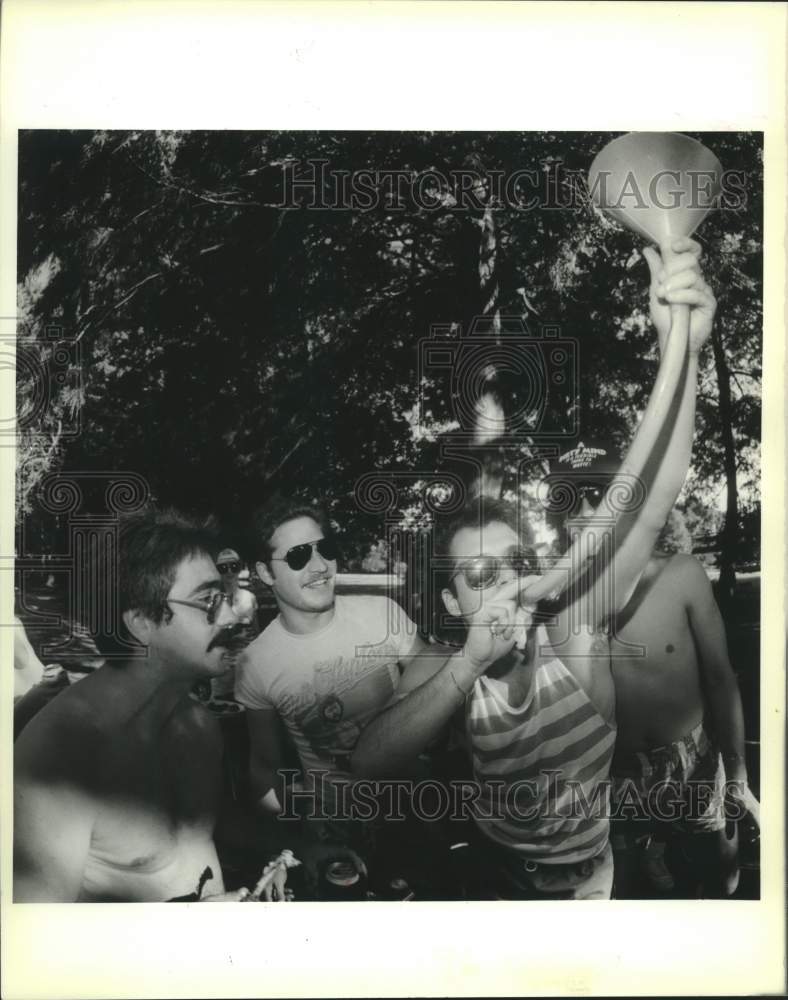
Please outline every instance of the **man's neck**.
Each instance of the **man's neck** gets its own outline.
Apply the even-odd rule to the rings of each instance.
[[[319,612],[304,611],[285,605],[280,605],[280,614],[283,625],[288,632],[298,635],[309,635],[323,630],[332,622],[335,614],[335,605],[325,611]]]
[[[510,652],[501,657],[488,668],[486,672],[488,676],[501,680],[506,678],[511,674],[520,672],[523,668],[525,658],[521,652],[514,647]]]
[[[116,668],[110,668],[117,670],[116,678],[121,677],[126,681],[127,689],[131,694],[130,705],[137,712],[144,712],[154,721],[165,722],[172,714],[178,705],[188,698],[197,678],[172,677],[168,672],[166,665],[151,657],[144,660],[132,660]]]
[[[513,648],[490,667],[487,671],[488,675],[500,679],[505,679],[515,676],[519,679],[528,681],[533,673],[538,656],[538,642],[536,626],[532,625],[529,630],[526,644],[524,649]]]

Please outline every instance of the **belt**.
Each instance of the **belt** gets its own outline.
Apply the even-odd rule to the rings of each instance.
[[[589,875],[594,871],[595,862],[603,860],[604,850],[591,857],[580,861],[566,862],[554,862],[536,861],[530,858],[525,858],[501,845],[494,844],[495,852],[501,861],[505,862],[509,867],[519,869],[531,874],[541,870],[552,873],[571,870],[583,875]]]
[[[577,870],[579,874],[585,875],[589,875],[593,872],[595,859],[600,856],[598,855],[592,858],[577,862],[562,862],[554,863],[536,862],[531,859],[526,860],[522,862],[522,866],[527,873],[534,873],[541,868],[553,872],[570,869]]]

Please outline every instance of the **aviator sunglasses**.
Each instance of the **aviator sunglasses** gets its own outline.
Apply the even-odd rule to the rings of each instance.
[[[304,568],[310,561],[315,549],[325,561],[335,561],[338,557],[338,546],[333,538],[322,538],[315,541],[300,544],[292,547],[286,552],[284,557],[276,558],[272,557],[271,561],[285,561],[291,570],[298,571]]]
[[[526,548],[518,548],[509,554],[501,556],[483,555],[468,560],[457,567],[450,577],[450,581],[461,573],[468,587],[473,590],[482,590],[492,586],[498,582],[501,572],[505,568],[512,568],[518,576],[538,573],[537,562],[534,551]]]

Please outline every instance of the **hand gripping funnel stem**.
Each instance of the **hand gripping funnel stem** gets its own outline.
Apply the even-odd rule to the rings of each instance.
[[[716,156],[698,141],[678,133],[628,133],[608,143],[594,159],[589,172],[589,188],[593,202],[613,219],[660,246],[664,252],[675,238],[690,236],[714,207],[721,189],[722,167]]]

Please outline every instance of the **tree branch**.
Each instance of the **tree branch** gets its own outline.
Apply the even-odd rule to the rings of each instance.
[[[112,313],[116,311],[132,298],[140,288],[150,281],[163,276],[163,272],[160,271],[148,276],[140,281],[120,300],[108,309],[101,317],[98,322],[101,323]],[[85,333],[89,330],[93,323],[91,322],[84,327],[75,338],[75,342],[81,340]]]
[[[266,473],[264,477],[264,481],[269,482],[281,469],[293,454],[311,437],[312,431],[310,431],[301,435],[293,446],[287,452],[278,464],[271,470]]]
[[[261,203],[253,200],[241,201],[230,201],[214,195],[198,192],[174,181],[170,182],[161,177],[157,177],[141,166],[132,156],[128,158],[133,166],[159,186],[185,193],[199,200],[215,205],[220,205],[234,207],[263,207]]]

